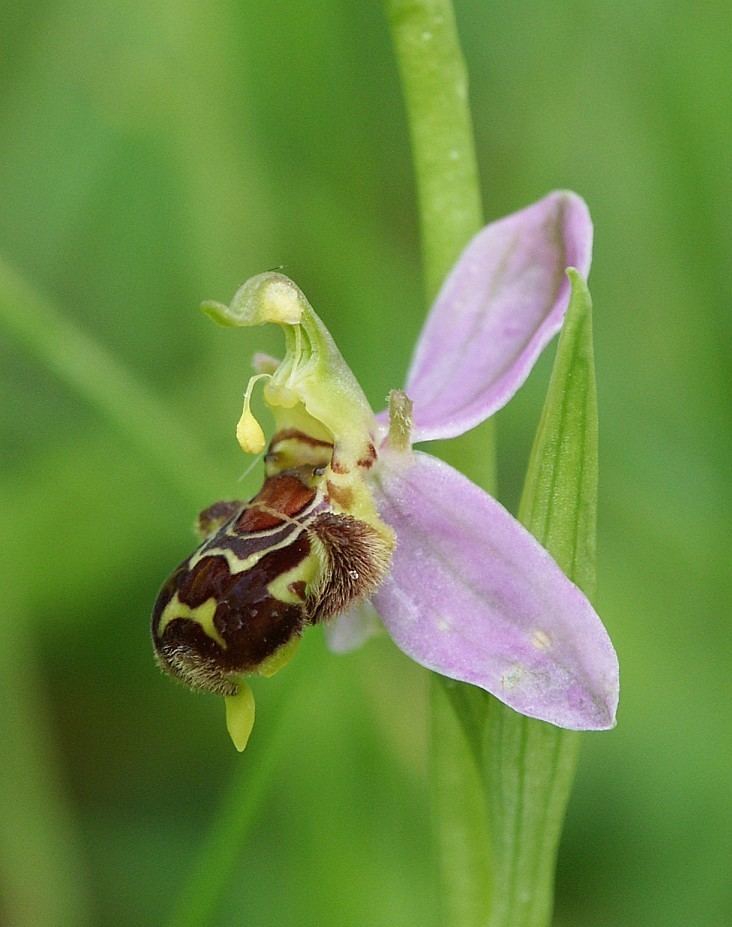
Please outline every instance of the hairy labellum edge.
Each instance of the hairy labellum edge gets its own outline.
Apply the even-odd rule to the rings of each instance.
[[[373,526],[351,516],[332,513],[323,513],[315,518],[308,530],[311,541],[320,550],[327,565],[320,582],[309,597],[314,603],[309,617],[312,623],[330,618],[344,611],[358,600],[370,597],[377,589],[389,569],[393,547]]]

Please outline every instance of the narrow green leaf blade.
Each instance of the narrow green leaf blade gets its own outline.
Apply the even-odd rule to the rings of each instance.
[[[519,511],[519,519],[552,554],[567,575],[589,595],[593,594],[596,581],[596,521],[598,478],[598,434],[596,386],[592,334],[591,301],[587,284],[576,270],[570,268],[568,273],[572,286],[571,300],[558,348],[548,392],[532,450]]]
[[[556,854],[577,760],[580,735],[522,716],[494,700],[486,729],[485,758],[490,822],[493,840],[494,891],[489,927],[546,927],[551,922]],[[568,271],[573,291],[558,349],[547,396],[531,455],[518,517],[550,551],[565,571],[588,594],[594,590],[597,487],[597,404],[592,342],[591,303],[586,283],[575,270]]]

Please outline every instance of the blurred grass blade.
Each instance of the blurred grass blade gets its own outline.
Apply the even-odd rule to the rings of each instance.
[[[264,741],[254,739],[243,755],[237,754],[234,760],[234,773],[214,817],[208,833],[202,841],[191,870],[176,900],[167,927],[211,927],[219,922],[218,914],[241,858],[250,827],[274,782],[280,762],[295,737],[296,710],[304,681],[312,672],[312,666],[307,659],[294,660],[288,668],[287,684],[278,707],[271,706],[278,720]]]
[[[235,774],[207,835],[203,840],[189,877],[176,901],[174,909],[167,923],[171,927],[209,927],[216,924],[218,912],[226,892],[229,888],[251,824],[270,787],[279,760],[284,753],[286,740],[283,729],[272,732],[260,751],[251,745],[245,758],[237,757]]]
[[[489,809],[494,851],[494,891],[490,927],[546,927],[551,922],[556,854],[577,760],[579,735],[518,714],[493,700],[485,743]],[[586,283],[575,270],[568,271],[573,293],[559,343],[550,385],[532,452],[519,512],[520,519],[550,551],[567,575],[590,596],[594,590],[597,487],[597,411],[591,323],[591,303]]]
[[[35,664],[28,618],[6,598],[0,623],[0,742],[3,746],[0,767],[0,909],[12,927],[86,927],[91,921],[87,877],[80,847],[66,799],[58,781],[50,719],[43,703],[43,682]]]
[[[81,396],[105,415],[155,466],[159,473],[193,504],[197,504],[219,468],[203,451],[187,430],[173,418],[168,408],[107,350],[44,299],[0,258],[0,323]]]

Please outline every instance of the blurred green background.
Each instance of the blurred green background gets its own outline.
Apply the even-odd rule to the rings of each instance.
[[[227,739],[219,699],[188,694],[157,673],[150,652],[147,615],[161,580],[194,545],[190,526],[198,507],[257,489],[232,436],[253,350],[279,347],[271,333],[219,330],[195,310],[203,297],[226,301],[246,276],[281,265],[309,294],[378,408],[389,387],[400,385],[423,314],[413,180],[397,75],[379,3],[353,0],[112,3],[107,0],[37,0],[3,5],[0,65],[0,252],[12,270],[0,267],[1,490],[0,743],[0,923],[20,927],[160,924],[167,918],[235,771],[262,794],[218,923],[304,927],[439,925],[427,806],[425,676],[382,638],[350,657],[333,657],[313,631],[288,671],[257,686],[258,720],[249,750],[238,757]],[[586,737],[558,865],[557,926],[728,925],[732,918],[732,797],[730,788],[729,537],[732,20],[729,3],[457,1],[457,14],[468,64],[487,216],[498,217],[563,186],[585,195],[597,224],[592,289],[601,416],[600,610],[620,653],[623,687],[618,728]],[[516,400],[498,416],[501,499],[515,507],[552,360],[546,356]],[[128,371],[144,392],[116,391],[124,414],[139,422],[137,442],[68,380],[98,369],[74,340],[77,327]],[[32,289],[75,328],[51,337],[69,347],[66,379],[2,321],[12,311],[40,320]],[[256,776],[273,737],[282,744],[272,772]],[[30,286],[27,303],[13,296],[13,272]],[[480,473],[480,447],[464,465]]]

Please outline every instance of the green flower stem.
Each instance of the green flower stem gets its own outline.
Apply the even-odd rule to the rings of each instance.
[[[184,498],[194,504],[199,504],[214,474],[220,473],[220,466],[204,452],[186,429],[175,420],[167,406],[134,377],[114,356],[38,293],[0,258],[0,323],[64,381],[122,431],[130,442],[138,447],[157,470]]]
[[[491,700],[485,691],[433,674],[431,682],[430,764],[433,829],[438,851],[441,921],[442,927],[480,927],[485,924],[491,901],[492,875],[490,834],[481,751],[482,735]]]
[[[433,298],[465,245],[484,223],[471,118],[468,102],[467,76],[450,0],[385,0],[407,111],[418,192],[425,283],[428,300]],[[491,854],[481,755],[481,734],[490,699],[483,691],[434,675],[431,688],[431,774],[433,819],[440,876],[441,923],[446,927],[480,927],[485,924],[490,904],[491,880]],[[456,455],[478,440],[481,445],[481,472],[471,474],[485,489],[495,489],[495,448],[491,423],[454,443],[451,452]]]
[[[489,927],[546,927],[551,921],[556,854],[577,760],[580,735],[520,715],[494,700],[485,740],[488,799],[494,846],[494,890]],[[554,556],[567,575],[589,595],[594,592],[597,483],[597,415],[589,291],[581,277],[571,270],[572,297],[559,344],[550,385],[532,452],[519,513],[520,519]]]
[[[451,0],[384,0],[405,98],[418,191],[425,282],[428,300],[433,298],[462,249],[483,224],[483,218],[471,118],[467,96],[467,74],[459,43]]]

